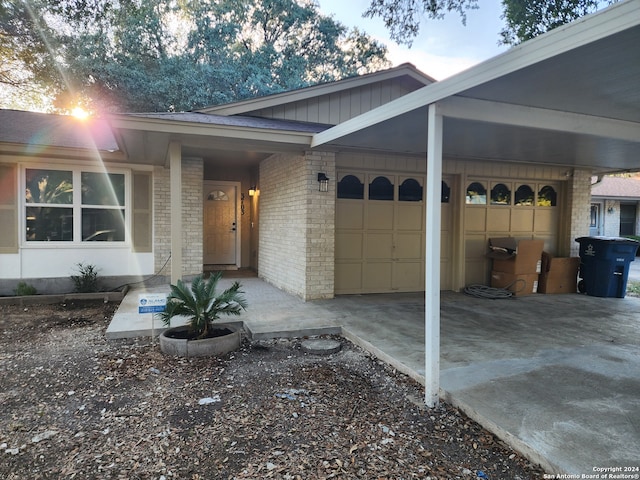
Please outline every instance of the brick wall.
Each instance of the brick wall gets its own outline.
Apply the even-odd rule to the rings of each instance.
[[[307,190],[308,194],[307,207],[306,247],[307,254],[306,275],[306,299],[334,298],[335,244],[335,209],[336,187],[335,153],[309,152],[306,154],[307,166]],[[319,192],[317,177],[318,172],[324,172],[329,178],[328,192]]]
[[[170,276],[171,272],[170,263],[168,261],[171,249],[170,240],[170,201],[169,170],[161,167],[155,167],[153,173],[153,240],[154,262],[154,273]],[[167,263],[164,269],[161,268]]]
[[[182,163],[182,207],[183,275],[195,275],[202,272],[203,244],[202,215],[203,203],[202,199],[203,177],[203,159],[183,158]],[[153,172],[154,222],[154,272],[171,277],[171,266],[168,260],[171,250],[170,184],[170,172],[168,168],[156,167]]]
[[[568,197],[570,208],[569,216],[570,220],[567,243],[564,248],[568,251],[570,256],[579,256],[579,244],[574,239],[589,235],[591,195],[591,170],[575,169],[568,183]]]
[[[620,233],[620,202],[617,200],[608,199],[604,201],[602,216],[603,214],[603,236],[618,237]]]
[[[305,155],[294,155],[276,154],[260,164],[260,230],[258,271],[261,277],[279,288],[299,296],[306,300],[320,298],[329,298],[333,296],[335,200],[335,155],[312,152]],[[317,172],[325,172],[330,179],[328,192],[318,192]]]
[[[203,160],[199,158],[182,158],[182,231],[183,253],[183,274],[187,276],[196,275],[202,273],[203,267],[203,170]]]

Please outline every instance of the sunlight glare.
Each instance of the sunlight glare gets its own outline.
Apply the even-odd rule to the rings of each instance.
[[[77,119],[82,120],[86,120],[90,115],[88,111],[83,108],[79,106],[76,106],[71,112],[72,115]]]

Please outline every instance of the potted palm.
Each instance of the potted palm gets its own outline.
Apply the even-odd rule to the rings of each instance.
[[[171,290],[168,296],[165,311],[159,313],[159,317],[168,328],[160,336],[160,348],[163,353],[181,356],[199,356],[222,355],[238,348],[242,339],[239,325],[213,323],[223,315],[239,315],[248,306],[240,283],[236,281],[231,287],[219,293],[216,289],[223,272],[215,272],[206,281],[201,274],[193,280],[190,288],[179,279],[176,285],[171,285]],[[188,321],[185,325],[171,328],[171,320],[180,316]]]

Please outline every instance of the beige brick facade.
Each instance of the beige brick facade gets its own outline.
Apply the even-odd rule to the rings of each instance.
[[[306,300],[333,297],[334,287],[335,176],[335,154],[312,152],[303,155],[276,154],[260,164],[260,206],[259,275],[277,287],[301,297]],[[317,172],[324,172],[330,179],[328,192],[318,192]]]
[[[170,240],[170,200],[169,169],[156,167],[153,172],[153,211],[154,223],[153,233],[154,269],[154,273],[170,276],[170,269],[169,257],[171,249]]]
[[[575,169],[568,183],[568,199],[570,207],[570,211],[568,214],[570,221],[566,247],[570,256],[579,256],[579,245],[574,239],[589,235],[591,192],[591,170]]]
[[[182,209],[183,273],[186,277],[202,273],[203,239],[202,213],[203,205],[202,197],[203,181],[203,160],[198,158],[182,158]],[[170,170],[165,168],[155,168],[153,173],[154,221],[154,272],[167,276],[171,276],[171,265],[168,261],[171,249],[170,186]]]
[[[188,276],[196,275],[202,273],[203,263],[203,160],[199,158],[183,158],[182,163],[182,211],[183,275]]]

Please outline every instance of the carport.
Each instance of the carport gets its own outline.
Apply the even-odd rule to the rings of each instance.
[[[353,148],[425,155],[427,164],[426,211],[427,250],[426,255],[425,353],[425,402],[431,406],[437,405],[440,382],[440,215],[439,204],[443,157],[485,159],[543,165],[567,166],[569,176],[572,168],[596,174],[640,170],[640,1],[627,0],[538,37],[457,75],[430,85],[390,103],[315,135],[312,146],[339,150]],[[565,231],[564,242],[565,250],[577,253],[572,237],[589,233],[586,221],[582,231]],[[585,220],[588,216],[589,202],[585,199]]]

